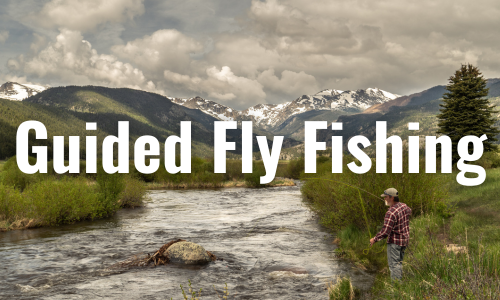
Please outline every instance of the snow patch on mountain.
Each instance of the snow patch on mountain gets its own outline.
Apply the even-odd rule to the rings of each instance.
[[[21,84],[14,82],[7,82],[0,86],[0,98],[17,101],[21,101],[27,98],[45,90],[50,87],[44,86],[28,84]]]
[[[240,121],[247,120],[251,120],[257,125],[263,128],[273,127],[279,125],[292,116],[313,110],[362,111],[375,104],[382,103],[392,100],[401,96],[376,88],[370,88],[353,91],[344,91],[332,89],[325,89],[313,95],[304,95],[298,98],[293,101],[280,104],[259,104],[246,109],[242,111],[238,111],[227,106],[219,104],[213,101],[197,97],[187,99],[179,98],[168,98],[174,103],[185,106],[189,108],[198,109],[218,119],[227,121],[232,120]]]
[[[240,112],[229,107],[215,102],[210,100],[204,99],[200,97],[186,98],[179,98],[167,97],[171,102],[193,109],[198,109],[207,114],[212,116],[217,119],[224,121],[230,121],[235,120],[239,116]]]

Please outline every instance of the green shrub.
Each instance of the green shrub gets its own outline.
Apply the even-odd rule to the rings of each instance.
[[[13,221],[20,211],[19,207],[23,206],[22,204],[23,200],[20,191],[11,186],[4,185],[3,183],[0,183],[0,221]]]
[[[101,166],[98,170],[96,180],[98,184],[99,188],[99,201],[100,207],[99,211],[102,213],[99,217],[103,216],[110,215],[116,211],[120,206],[118,201],[121,193],[125,189],[124,175],[119,173],[111,174],[106,173]]]
[[[289,162],[285,162],[282,161],[278,162],[278,167],[277,165],[276,173],[275,177],[290,178],[288,177],[288,173],[287,171]]]
[[[39,181],[42,175],[37,173],[33,174],[27,174],[22,172],[19,168],[17,164],[16,157],[14,156],[7,160],[3,167],[2,176],[2,181],[5,185],[12,186],[17,189],[21,190],[21,191],[25,189],[28,185]],[[33,165],[36,163],[36,159],[32,157],[28,158],[30,164]]]
[[[304,171],[305,166],[304,162],[304,158],[299,158],[301,159],[291,160],[288,164],[287,169],[285,173],[287,178],[299,179],[301,175]]]
[[[37,226],[50,225],[55,225],[74,222],[85,219],[91,219],[101,214],[99,210],[99,195],[95,189],[95,186],[89,185],[88,181],[83,177],[73,178],[68,177],[58,180],[52,179],[48,179],[30,184],[22,193],[13,187],[0,184],[0,218],[10,223],[24,219],[36,221]]]
[[[191,173],[183,173],[169,174],[164,167],[162,162],[160,167],[153,175],[153,181],[164,184],[164,185],[175,188],[185,188],[189,187],[194,188],[219,187],[222,186],[223,181],[227,180],[231,180],[233,176],[236,176],[238,172],[241,172],[241,163],[240,161],[239,171],[237,171],[238,166],[237,161],[228,160],[226,165],[229,172],[224,174],[214,173],[214,167],[213,160],[207,160],[197,157],[192,157],[191,164]],[[240,178],[243,175],[239,174]]]
[[[143,205],[143,201],[145,197],[146,191],[146,186],[144,182],[131,176],[126,176],[124,182],[124,188],[119,197],[120,199],[120,207],[138,207]]]
[[[486,169],[495,168],[496,168],[500,167],[500,153],[496,152],[487,152],[482,155],[482,156],[477,162],[476,164]]]
[[[366,174],[355,174],[345,166],[342,174],[331,174],[331,170],[321,175],[305,174],[303,178],[308,181],[302,186],[302,192],[310,202],[313,209],[319,213],[323,225],[335,230],[341,229],[351,224],[364,229],[368,226],[372,227],[382,222],[387,208],[379,196],[386,188],[393,187],[399,191],[400,201],[407,204],[413,211],[413,217],[423,212],[435,212],[444,214],[447,207],[445,201],[447,195],[446,180],[446,175],[434,174],[426,174],[423,169],[418,173],[413,174],[382,173],[376,173],[374,165]],[[360,199],[358,188],[362,189],[361,193],[362,201]],[[306,179],[310,178],[317,177],[322,179]],[[365,221],[365,212],[367,221]]]
[[[224,181],[237,180],[243,180],[245,176],[246,175],[242,173],[242,161],[240,160],[226,160],[226,171],[224,174]]]
[[[99,196],[94,187],[89,185],[86,179],[82,177],[74,178],[67,177],[59,180],[46,180],[38,182],[29,186],[22,195],[24,200],[20,208],[18,207],[19,214],[28,219],[38,219],[41,225],[55,225],[74,222],[85,219],[92,219],[104,213],[98,210],[99,206]]]
[[[326,156],[318,156],[316,160],[317,164],[320,164],[325,163],[329,161],[330,161],[330,157]]]
[[[266,173],[265,168],[262,162],[256,163],[254,162],[253,168],[253,172],[251,173],[246,173],[244,176],[246,185],[250,187],[265,187],[266,185],[260,183],[260,178],[261,176],[265,176]]]

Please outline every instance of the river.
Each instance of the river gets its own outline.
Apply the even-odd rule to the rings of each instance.
[[[195,290],[202,288],[202,300],[219,299],[213,287],[221,294],[226,282],[232,299],[328,299],[326,285],[340,275],[351,275],[356,286],[366,290],[372,283],[372,277],[364,272],[353,268],[351,264],[335,259],[333,239],[318,223],[314,215],[303,202],[299,187],[278,187],[260,189],[236,188],[213,190],[182,190],[150,191],[150,200],[143,208],[120,210],[114,217],[103,220],[81,222],[71,225],[0,233],[0,299],[158,299],[183,299],[179,285],[187,286],[190,279]],[[110,267],[137,254],[155,252],[165,243],[178,237],[201,245],[221,259],[204,266],[189,267],[171,264],[166,266],[117,269]]]

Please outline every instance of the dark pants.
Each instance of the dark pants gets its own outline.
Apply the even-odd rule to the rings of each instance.
[[[394,244],[391,243],[387,244],[387,253],[388,263],[391,275],[391,279],[394,280],[401,280],[403,271],[402,268],[402,263],[406,246],[401,246]]]

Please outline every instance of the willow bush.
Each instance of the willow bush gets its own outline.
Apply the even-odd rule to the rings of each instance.
[[[131,176],[126,176],[124,180],[124,187],[119,196],[119,206],[129,208],[139,207],[143,205],[143,201],[145,197],[147,190],[146,184],[141,180],[138,179]]]
[[[14,156],[7,160],[4,165],[1,174],[0,178],[3,183],[8,186],[11,186],[22,191],[29,185],[36,182],[40,181],[44,175],[36,173],[37,174],[27,174],[22,172],[19,168],[17,164],[16,157]],[[32,157],[29,157],[28,160],[31,165],[33,165],[36,163],[36,159]]]
[[[244,177],[246,185],[250,187],[264,187],[268,186],[265,184],[261,184],[260,181],[261,177],[266,175],[266,171],[264,165],[262,161],[258,161],[260,162],[254,162],[253,164],[253,168],[252,173],[250,173],[244,174]]]
[[[0,213],[2,220],[11,223],[22,219],[35,220],[36,226],[43,226],[64,224],[86,219],[92,219],[108,213],[103,211],[104,207],[100,205],[99,196],[95,186],[90,186],[85,178],[79,177],[77,178],[65,178],[58,180],[44,180],[31,184],[22,192],[18,189],[4,184],[0,184]]]
[[[371,170],[364,174],[355,174],[345,165],[341,174],[331,174],[331,159],[317,165],[317,174],[302,174],[302,178],[306,181],[301,190],[303,194],[310,203],[312,207],[320,216],[322,224],[332,229],[337,230],[345,228],[350,225],[363,229],[367,229],[367,225],[373,227],[381,223],[387,210],[384,201],[380,196],[386,188],[393,187],[398,190],[401,202],[405,203],[413,210],[413,217],[425,212],[435,212],[445,214],[447,210],[445,200],[447,196],[446,179],[448,175],[436,174],[426,174],[422,166],[420,173],[413,174],[403,173],[392,173],[389,167],[387,173],[376,173],[374,160]],[[365,190],[361,192],[362,202],[360,201],[358,188]],[[366,224],[364,213],[369,224]],[[368,194],[367,192],[374,194],[375,196]]]
[[[19,170],[14,156],[4,164],[0,174],[0,230],[64,224],[71,223],[82,220],[100,218],[109,216],[116,212],[120,207],[130,207],[141,206],[146,193],[145,183],[125,174],[109,174],[105,173],[100,163],[97,174],[56,174],[25,174]],[[34,159],[30,157],[30,163],[34,164]]]

